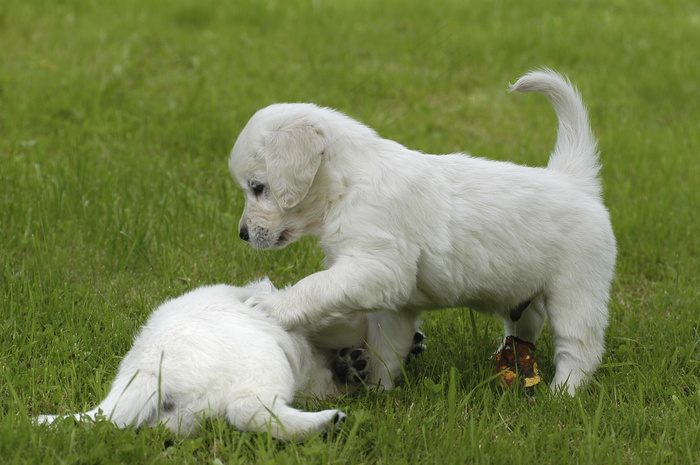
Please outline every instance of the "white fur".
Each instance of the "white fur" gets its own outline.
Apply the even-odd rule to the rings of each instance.
[[[607,210],[602,202],[597,147],[581,97],[569,81],[549,70],[528,73],[510,87],[515,92],[539,92],[550,99],[559,117],[559,136],[547,168],[535,168],[455,154],[437,156],[420,153],[378,136],[373,130],[336,111],[309,104],[275,104],[258,111],[242,131],[232,151],[228,167],[245,194],[246,204],[240,223],[241,236],[258,249],[280,248],[306,234],[317,235],[326,256],[327,269],[310,275],[284,291],[254,298],[251,303],[259,306],[291,328],[301,325],[318,328],[317,342],[330,345],[340,330],[323,331],[324,323],[352,312],[369,312],[367,324],[367,342],[383,360],[393,377],[402,370],[394,351],[405,353],[421,310],[465,306],[503,317],[506,334],[535,342],[548,317],[554,338],[556,373],[551,387],[572,393],[598,368],[604,349],[604,334],[608,319],[609,288],[614,272],[616,245]],[[532,302],[517,323],[510,321],[509,310],[532,298]],[[371,380],[390,385],[380,363],[371,363]]]
[[[73,416],[78,419],[94,418],[101,413],[119,427],[151,426],[162,422],[174,433],[187,434],[196,430],[202,419],[221,417],[239,430],[269,432],[275,437],[287,440],[300,440],[321,431],[346,417],[338,410],[306,412],[290,407],[296,396],[336,396],[342,393],[333,381],[328,358],[312,346],[303,330],[286,331],[270,317],[242,303],[253,295],[270,295],[274,288],[268,280],[242,288],[225,285],[202,287],[162,304],[150,317],[122,362],[109,394],[96,408]],[[37,418],[40,423],[51,423],[61,416],[43,415]]]

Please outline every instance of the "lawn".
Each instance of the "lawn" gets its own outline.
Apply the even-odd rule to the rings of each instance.
[[[315,0],[164,1],[3,0],[0,15],[0,463],[356,463],[671,464],[700,462],[700,53],[700,3],[691,0],[478,2],[474,0],[357,0],[342,2]],[[407,382],[397,390],[323,402],[323,407],[340,406],[350,418],[337,435],[286,445],[262,435],[236,432],[220,421],[209,423],[198,438],[177,438],[164,428],[123,432],[104,422],[92,425],[62,422],[54,429],[32,424],[34,414],[81,411],[102,400],[136,331],[157,304],[200,285],[221,282],[240,284],[266,274],[278,285],[290,284],[321,268],[322,254],[311,237],[280,251],[255,252],[236,236],[243,200],[228,173],[227,156],[239,132],[255,110],[278,101],[310,101],[336,108],[374,127],[381,135],[431,154],[457,151],[529,165],[545,165],[556,136],[556,117],[543,96],[507,94],[507,85],[529,69],[545,65],[566,74],[580,87],[600,141],[603,184],[619,247],[606,355],[588,390],[573,398],[552,396],[547,386],[553,375],[551,334],[546,330],[536,347],[544,381],[531,398],[516,390],[503,390],[493,378],[491,355],[500,344],[501,322],[462,308],[426,314],[424,328],[430,350],[407,368]]]

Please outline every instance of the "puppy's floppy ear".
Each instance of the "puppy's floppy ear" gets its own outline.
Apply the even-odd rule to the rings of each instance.
[[[309,122],[297,122],[272,132],[267,136],[265,146],[265,156],[267,168],[267,175],[271,191],[281,208],[290,208],[296,205],[307,195],[320,164],[325,145],[325,136],[322,129]]]

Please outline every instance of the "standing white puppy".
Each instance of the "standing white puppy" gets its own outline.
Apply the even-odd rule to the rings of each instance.
[[[598,368],[604,349],[610,285],[614,272],[616,246],[608,212],[602,201],[597,148],[580,95],[568,81],[549,69],[526,74],[511,87],[512,91],[541,93],[551,101],[559,119],[558,139],[546,170],[456,154],[439,156],[420,153],[378,136],[373,130],[336,111],[309,104],[276,104],[258,111],[244,128],[231,152],[229,170],[245,194],[246,204],[240,223],[240,236],[258,249],[281,248],[307,234],[317,235],[326,256],[327,269],[310,275],[284,291],[255,298],[250,302],[259,306],[291,328],[301,325],[318,328],[320,342],[330,344],[340,331],[337,326],[324,332],[323,324],[350,312],[367,312],[367,344],[379,355],[393,378],[402,372],[396,352],[406,354],[421,310],[465,306],[503,317],[506,333],[534,343],[548,317],[554,338],[556,374],[551,384],[554,389],[565,387],[571,395]],[[381,363],[371,363],[369,382],[380,381],[386,386],[392,385]],[[520,314],[510,312],[528,300],[532,303]]]
[[[270,317],[242,303],[253,295],[267,295],[274,291],[272,284],[266,280],[241,288],[225,285],[202,287],[162,304],[151,316],[135,340],[131,349],[124,358],[108,395],[94,410],[72,415],[77,419],[94,418],[101,413],[119,427],[153,426],[162,422],[174,433],[187,434],[197,429],[202,419],[220,417],[239,430],[265,432],[269,430],[273,437],[286,440],[300,440],[340,423],[346,417],[341,411],[332,409],[316,412],[305,412],[289,406],[299,396],[339,396],[344,390],[334,382],[330,367],[331,358],[312,347],[304,329],[286,331]],[[41,423],[50,423],[63,416],[43,415],[36,419]]]

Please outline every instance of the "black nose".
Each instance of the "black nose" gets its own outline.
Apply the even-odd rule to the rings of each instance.
[[[240,238],[245,241],[248,242],[249,242],[249,235],[247,227],[244,226],[240,228],[239,234]]]

